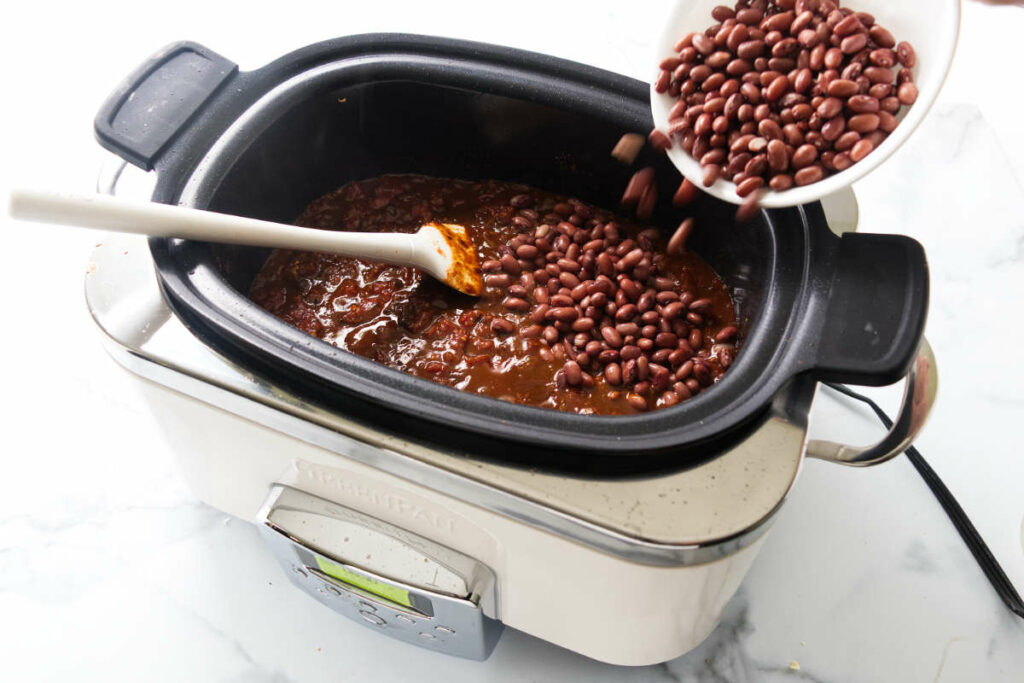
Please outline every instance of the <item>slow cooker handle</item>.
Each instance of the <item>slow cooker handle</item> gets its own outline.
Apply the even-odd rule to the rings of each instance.
[[[927,339],[922,338],[915,360],[906,376],[906,381],[902,403],[891,428],[882,440],[871,446],[857,447],[825,440],[809,440],[806,451],[806,456],[852,466],[868,466],[884,462],[904,452],[913,442],[929,416],[937,394],[938,376],[935,358]]]
[[[929,301],[929,279],[927,262],[923,247],[913,239],[899,235],[846,233],[839,241],[835,255],[835,277],[823,286],[821,292],[827,299],[813,362],[814,375],[817,380],[871,386],[892,385],[905,376],[914,361],[923,336]]]
[[[100,107],[94,122],[95,133],[100,145],[144,170],[151,170],[159,157],[219,88],[238,71],[237,65],[205,47],[192,42],[183,41],[170,44],[153,55],[115,88]]]

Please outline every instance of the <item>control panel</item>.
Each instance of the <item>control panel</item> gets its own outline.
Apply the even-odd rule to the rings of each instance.
[[[292,582],[326,606],[370,628],[376,629],[400,640],[468,659],[486,660],[504,629],[500,622],[484,613],[486,608],[495,613],[495,578],[489,568],[468,556],[383,521],[291,487],[275,485],[258,515],[260,531]]]

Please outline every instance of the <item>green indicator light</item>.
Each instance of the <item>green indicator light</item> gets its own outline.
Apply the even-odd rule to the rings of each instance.
[[[316,555],[316,562],[322,572],[338,580],[401,605],[414,609],[408,591],[389,584],[359,574],[339,564]]]

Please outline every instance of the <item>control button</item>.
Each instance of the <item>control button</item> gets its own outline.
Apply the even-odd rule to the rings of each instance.
[[[439,625],[440,626],[435,626],[435,630],[443,633],[450,634],[454,634],[455,630],[447,626]]]
[[[359,613],[362,618],[366,621],[376,626],[381,627],[385,626],[386,622],[383,618],[378,615],[373,613],[360,611]]]
[[[327,584],[326,587],[327,591],[334,595],[335,596],[340,597],[341,593],[338,589],[331,585]]]
[[[360,601],[359,604],[361,609],[369,610],[371,612],[377,612],[377,607],[371,603],[364,601]]]
[[[428,640],[431,640],[436,638],[437,637],[432,634],[427,632],[420,632],[419,635],[421,637]]]
[[[397,617],[398,620],[411,624],[416,624],[415,620],[408,616],[403,614],[398,614]]]
[[[302,568],[298,566],[293,566],[293,571],[297,574],[304,578],[308,578],[308,573]]]

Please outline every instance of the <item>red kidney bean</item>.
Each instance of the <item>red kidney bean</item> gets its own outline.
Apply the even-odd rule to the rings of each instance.
[[[535,246],[530,244],[523,244],[516,248],[515,252],[518,257],[524,259],[531,259],[536,257],[539,252]]]
[[[714,337],[715,342],[720,344],[732,341],[736,336],[739,329],[735,326],[731,325],[721,329]]]
[[[637,359],[631,359],[622,363],[621,368],[622,379],[623,383],[628,385],[636,383],[638,380],[638,372]]]
[[[823,119],[830,119],[840,114],[843,109],[843,101],[836,97],[828,97],[817,107],[817,114]]]
[[[864,33],[856,33],[843,38],[839,45],[840,49],[843,53],[848,55],[858,52],[866,46],[868,41],[868,35]]]
[[[868,95],[863,95],[859,94],[850,97],[847,101],[847,107],[852,111],[856,113],[877,113],[880,109],[879,103],[877,99]]]
[[[654,171],[653,167],[645,167],[634,174],[627,185],[621,201],[622,205],[629,207],[636,206],[640,201],[644,192],[654,182]]]
[[[516,275],[520,274],[522,267],[516,258],[511,254],[505,254],[500,258],[500,263],[504,271],[512,275]]]
[[[819,165],[813,165],[801,169],[794,174],[794,181],[797,186],[802,186],[817,182],[824,177],[824,169]]]
[[[880,109],[887,112],[895,115],[900,110],[901,103],[897,96],[892,96],[881,99],[880,103]]]
[[[746,150],[754,154],[759,154],[765,151],[765,149],[768,145],[768,140],[760,136],[752,139],[746,146]]]
[[[896,46],[896,42],[894,37],[888,30],[883,27],[878,25],[874,25],[869,30],[869,35],[872,41],[883,48],[892,48]]]
[[[891,49],[885,48],[879,48],[869,52],[869,60],[873,65],[890,69],[898,63],[896,55]]]
[[[655,345],[660,348],[675,348],[679,338],[674,333],[668,332],[661,332],[655,336]]]
[[[783,127],[783,138],[788,145],[797,146],[803,143],[804,139],[804,134],[800,127],[790,122]]]
[[[726,169],[726,174],[734,176],[743,170],[752,157],[753,156],[746,152],[733,155]]]
[[[851,14],[847,16],[832,27],[833,34],[841,38],[858,32],[863,31],[864,27],[856,15]]]
[[[619,357],[624,361],[638,358],[642,353],[641,349],[637,346],[632,344],[628,344],[623,346],[619,351]]]
[[[735,11],[727,6],[717,6],[712,10],[711,15],[716,21],[721,22],[734,18],[736,14]]]
[[[880,100],[890,95],[892,91],[892,84],[875,84],[869,88],[868,95],[876,99]]]
[[[868,133],[877,129],[880,122],[878,114],[859,114],[850,118],[847,125],[850,130],[857,132],[861,134]]]
[[[594,320],[590,317],[582,317],[573,321],[571,325],[571,329],[576,332],[586,332],[594,328],[595,324]]]
[[[571,273],[563,271],[559,273],[558,278],[559,282],[566,287],[573,288],[579,284],[579,278]]]
[[[919,92],[917,87],[912,81],[907,81],[900,85],[897,91],[897,98],[900,103],[904,105],[911,105],[916,102]]]
[[[513,297],[508,297],[503,301],[503,305],[510,310],[518,312],[527,312],[530,308],[530,304],[524,299]]]
[[[704,312],[708,310],[712,304],[711,298],[701,298],[691,302],[688,307],[690,311],[699,312]]]
[[[673,234],[668,243],[667,252],[670,254],[677,254],[682,253],[685,249],[686,243],[693,230],[695,222],[692,217],[684,220]]]
[[[643,381],[649,377],[650,371],[650,364],[646,356],[640,355],[635,359],[636,367],[636,380]]]
[[[687,339],[689,346],[693,349],[699,349],[703,344],[703,334],[699,328],[693,328],[690,333],[688,340]]]
[[[579,317],[579,313],[576,308],[569,306],[552,308],[547,312],[547,318],[553,320],[570,323]]]
[[[631,392],[626,395],[626,399],[629,405],[639,412],[644,412],[648,410],[647,400],[642,396],[636,393]]]
[[[783,171],[788,167],[789,161],[789,155],[786,149],[786,145],[779,139],[773,139],[767,144],[766,149],[767,158],[769,166],[773,171],[779,172]]]
[[[826,88],[827,94],[831,97],[837,97],[839,98],[848,97],[858,92],[858,86],[853,80],[841,79],[830,81]]]
[[[839,137],[834,144],[833,147],[837,152],[842,152],[851,149],[861,138],[860,134],[854,131],[848,131]]]
[[[706,187],[711,187],[718,180],[721,175],[722,168],[717,164],[711,163],[703,166],[703,171],[702,184]]]
[[[687,179],[684,179],[677,190],[673,197],[672,204],[678,207],[684,206],[695,200],[700,192],[696,185]]]
[[[621,369],[618,363],[612,362],[604,366],[604,376],[606,381],[613,386],[619,386],[622,382],[622,376]]]
[[[551,307],[546,303],[540,303],[532,309],[528,316],[529,320],[536,323],[540,323],[547,319],[547,314]]]
[[[897,44],[895,48],[898,61],[904,67],[908,69],[913,68],[916,63],[916,53],[912,45],[908,42],[904,41]]]
[[[497,334],[510,334],[514,332],[516,328],[514,323],[504,318],[494,318],[490,323],[491,330]]]
[[[804,144],[797,149],[793,154],[791,160],[792,167],[796,170],[802,169],[810,165],[816,161],[818,156],[818,151],[812,144]]]
[[[745,199],[738,209],[736,215],[737,222],[744,223],[751,221],[759,214],[759,201],[760,193],[756,192],[752,192]]]
[[[582,370],[580,366],[576,361],[571,360],[566,362],[562,369],[566,381],[569,386],[579,386],[582,382]]]
[[[833,142],[839,138],[845,130],[847,121],[841,116],[836,116],[824,123],[821,128],[821,134],[823,139],[828,142]]]
[[[693,378],[697,380],[701,386],[705,387],[710,385],[713,381],[713,375],[709,366],[703,363],[694,364],[693,373]]]
[[[897,119],[893,115],[888,112],[882,111],[878,111],[879,119],[879,130],[880,130],[886,133],[891,133],[897,127],[898,123]]]
[[[863,71],[863,75],[867,77],[872,84],[877,84],[881,83],[890,84],[894,81],[895,75],[891,69],[878,66],[868,66]]]
[[[744,167],[743,172],[746,176],[755,176],[759,177],[763,175],[768,166],[767,158],[766,154],[759,154],[752,157]]]
[[[601,328],[601,335],[610,347],[617,349],[623,345],[622,337],[612,326],[608,325]]]
[[[511,282],[510,276],[506,273],[498,273],[496,274],[492,273],[484,276],[484,282],[487,287],[508,287]]]
[[[727,36],[725,45],[730,51],[735,52],[740,44],[746,41],[749,36],[749,28],[742,24],[736,24],[730,31],[729,35]]]
[[[862,139],[853,146],[849,153],[850,159],[854,162],[858,162],[868,155],[875,147],[869,139]]]
[[[788,79],[782,75],[778,75],[765,89],[764,94],[766,99],[770,101],[775,101],[782,97],[790,87]]]
[[[739,183],[736,188],[736,192],[740,197],[745,197],[753,193],[764,185],[764,179],[759,176],[751,176]]]

